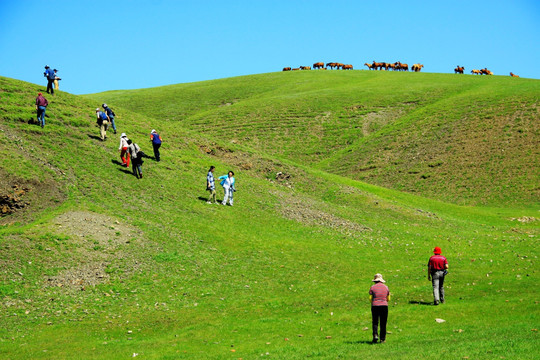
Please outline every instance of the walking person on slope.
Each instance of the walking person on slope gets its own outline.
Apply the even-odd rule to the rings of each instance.
[[[45,126],[45,119],[46,107],[48,106],[48,102],[45,97],[43,97],[42,93],[38,93],[35,104],[36,106],[37,115],[37,119],[39,123],[42,128]]]
[[[219,177],[219,180],[223,180],[219,183],[223,186],[224,192],[224,198],[222,202],[222,205],[226,205],[227,203],[228,198],[229,200],[230,206],[233,206],[233,194],[236,190],[235,187],[235,183],[234,172],[229,170],[228,175],[224,175]]]
[[[206,190],[210,192],[210,196],[207,202],[208,204],[212,204],[212,199],[214,204],[217,204],[215,186],[215,181],[214,176],[213,174],[215,170],[215,166],[210,166],[210,168],[207,174],[207,183]]]
[[[448,266],[448,262],[446,258],[441,255],[442,252],[440,247],[434,247],[434,255],[430,257],[428,264],[428,280],[432,281],[434,301],[434,305],[438,305],[445,302],[444,289],[444,279],[447,272]]]
[[[55,90],[59,90],[59,83],[58,81],[62,79],[57,75],[58,70],[56,69],[52,70],[54,71],[55,78],[54,79],[54,88]]]
[[[388,287],[384,284],[385,282],[381,274],[376,274],[372,281],[376,283],[371,287],[369,291],[371,303],[372,323],[372,330],[373,338],[372,342],[376,344],[379,339],[378,332],[378,325],[380,321],[380,342],[384,343],[386,339],[386,329],[388,314],[388,302],[390,299],[390,293]]]
[[[159,148],[161,147],[162,141],[161,137],[160,136],[156,131],[157,130],[152,129],[150,136],[150,139],[152,142],[155,160],[158,162],[160,161],[160,155]]]
[[[122,162],[122,166],[129,167],[130,161],[130,155],[128,151],[128,147],[129,147],[127,135],[124,133],[122,133],[120,139],[120,143],[119,147],[120,155]]]
[[[115,119],[115,115],[114,111],[107,106],[108,105],[104,103],[102,106],[105,112],[109,118],[110,123],[113,129],[114,134],[116,134],[117,130],[114,119]]]
[[[51,94],[53,95],[54,93],[53,84],[56,77],[56,76],[53,70],[47,65],[46,64],[45,69],[44,76],[46,77],[48,82],[46,92]]]
[[[143,160],[142,158],[144,154],[138,145],[130,140],[127,140],[128,146],[128,151],[131,156],[133,174],[138,178],[142,179],[143,177],[142,170],[142,166]]]
[[[100,136],[102,141],[105,141],[106,137],[106,132],[108,128],[109,120],[109,118],[106,113],[102,112],[99,108],[96,108],[96,111],[97,123],[100,128]]]

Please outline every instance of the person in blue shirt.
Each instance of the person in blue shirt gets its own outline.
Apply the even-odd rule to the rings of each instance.
[[[161,147],[162,141],[161,137],[160,136],[156,131],[157,130],[152,129],[150,136],[150,138],[152,142],[155,160],[158,162],[160,161],[160,153],[159,148]]]
[[[54,94],[53,84],[56,77],[56,75],[52,69],[47,65],[46,64],[44,75],[47,79],[48,80],[46,92],[52,94]],[[50,93],[49,91],[50,89]]]
[[[107,106],[108,105],[104,103],[102,106],[109,119],[109,120],[115,135],[117,132],[117,130],[114,119],[115,119],[115,115],[114,111]]]
[[[210,168],[207,174],[207,185],[206,190],[210,192],[210,196],[207,202],[208,204],[212,204],[212,202],[217,205],[215,186],[215,181],[214,176],[213,174],[215,170],[215,166],[210,166]]]
[[[224,198],[222,202],[222,206],[227,204],[227,200],[229,200],[230,207],[231,206],[233,206],[233,195],[236,190],[235,185],[234,171],[229,171],[227,175],[220,176],[218,180],[223,180],[219,183],[223,186],[224,190]]]

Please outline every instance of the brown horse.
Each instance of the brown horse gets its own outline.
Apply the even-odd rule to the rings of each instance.
[[[300,69],[303,70],[311,70],[311,67],[309,66],[300,66]]]
[[[353,70],[353,65],[349,64],[346,64],[342,66],[342,70]]]
[[[332,69],[337,66],[337,63],[335,62],[329,62],[331,63],[327,63],[326,65],[327,69],[329,66],[331,70]]]
[[[465,69],[464,67],[460,67],[459,65],[454,69],[456,75],[457,74],[463,74]]]
[[[373,67],[372,64],[367,63],[363,64],[368,67],[369,70],[375,70],[377,69]]]
[[[416,72],[420,72],[421,70],[424,66],[425,65],[419,64],[413,64],[413,66],[411,68],[412,71]]]
[[[474,69],[472,71],[471,69],[471,74],[477,75],[481,75],[482,73],[480,70]]]
[[[291,67],[284,67],[282,71],[291,71]]]
[[[514,75],[511,71],[510,73],[510,76],[513,77],[519,78],[519,76],[515,74]]]
[[[313,69],[317,69],[324,68],[324,65],[326,65],[322,62],[318,62],[313,64]]]

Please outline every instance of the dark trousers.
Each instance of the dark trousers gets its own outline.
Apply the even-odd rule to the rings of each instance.
[[[153,147],[154,155],[156,161],[160,161],[160,154],[159,149],[161,145],[162,144],[157,144],[153,143]]]
[[[133,173],[137,178],[142,177],[142,159],[139,154],[139,156],[138,157],[134,159],[132,157],[132,167]]]
[[[372,321],[373,339],[378,339],[378,325],[380,321],[380,340],[385,342],[386,334],[386,329],[388,314],[388,306],[371,306],[372,317]]]
[[[53,83],[54,85],[54,79],[48,79],[47,89],[46,92],[49,93],[49,89],[51,94],[54,94]]]

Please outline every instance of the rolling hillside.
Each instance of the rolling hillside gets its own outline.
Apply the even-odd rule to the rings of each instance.
[[[480,359],[505,358],[534,359],[538,351],[538,258],[537,157],[529,142],[538,143],[537,82],[520,79],[514,84],[502,78],[458,78],[429,74],[403,74],[410,84],[389,73],[307,73],[268,74],[159,88],[79,96],[61,92],[50,99],[46,128],[34,125],[34,98],[44,87],[0,76],[0,200],[14,212],[0,217],[0,358],[15,359],[145,359],[309,359],[408,359],[444,357]],[[445,115],[451,130],[440,129],[441,138],[451,141],[463,124],[461,117],[465,113],[476,132],[481,123],[474,114],[499,114],[518,121],[514,109],[517,97],[522,100],[523,116],[523,132],[511,130],[504,155],[487,160],[484,166],[471,167],[463,184],[471,184],[471,192],[444,184],[465,165],[425,155],[433,144],[428,112],[437,125]],[[163,136],[162,162],[145,159],[141,181],[119,165],[118,137],[109,132],[109,140],[100,142],[93,109],[105,102],[117,111],[117,127],[151,154],[148,134],[153,127]],[[368,290],[375,272],[382,272],[392,293],[387,344],[371,346]],[[234,207],[206,204],[205,177],[209,165],[216,165],[218,176],[233,168],[238,184]],[[431,306],[432,297],[425,266],[434,246],[441,246],[450,263],[445,306]],[[481,183],[494,167],[512,173],[507,161],[521,165],[522,177],[504,184],[501,175],[488,184]],[[402,169],[402,177],[391,175],[391,168],[416,169],[429,160],[433,170],[422,187],[412,180],[416,174]],[[357,180],[366,174],[358,166],[374,151],[401,159],[398,165],[380,155],[366,182]],[[467,94],[477,98],[479,111],[455,110],[457,103],[469,101]],[[489,139],[498,139],[499,120],[493,120]],[[469,149],[465,144],[453,147],[457,159]],[[411,154],[414,136],[418,162],[403,158]],[[487,196],[508,183],[501,195]],[[494,103],[480,103],[481,93]]]
[[[512,203],[516,205],[537,203],[538,199],[540,115],[538,104],[540,97],[540,81],[497,76],[483,77],[443,74],[354,71],[308,71],[304,72],[274,73],[130,91],[115,91],[89,96],[99,101],[105,101],[162,121],[173,122],[184,129],[205,134],[208,138],[231,142],[298,163],[304,163],[322,170],[378,185],[456,203],[494,205]]]

